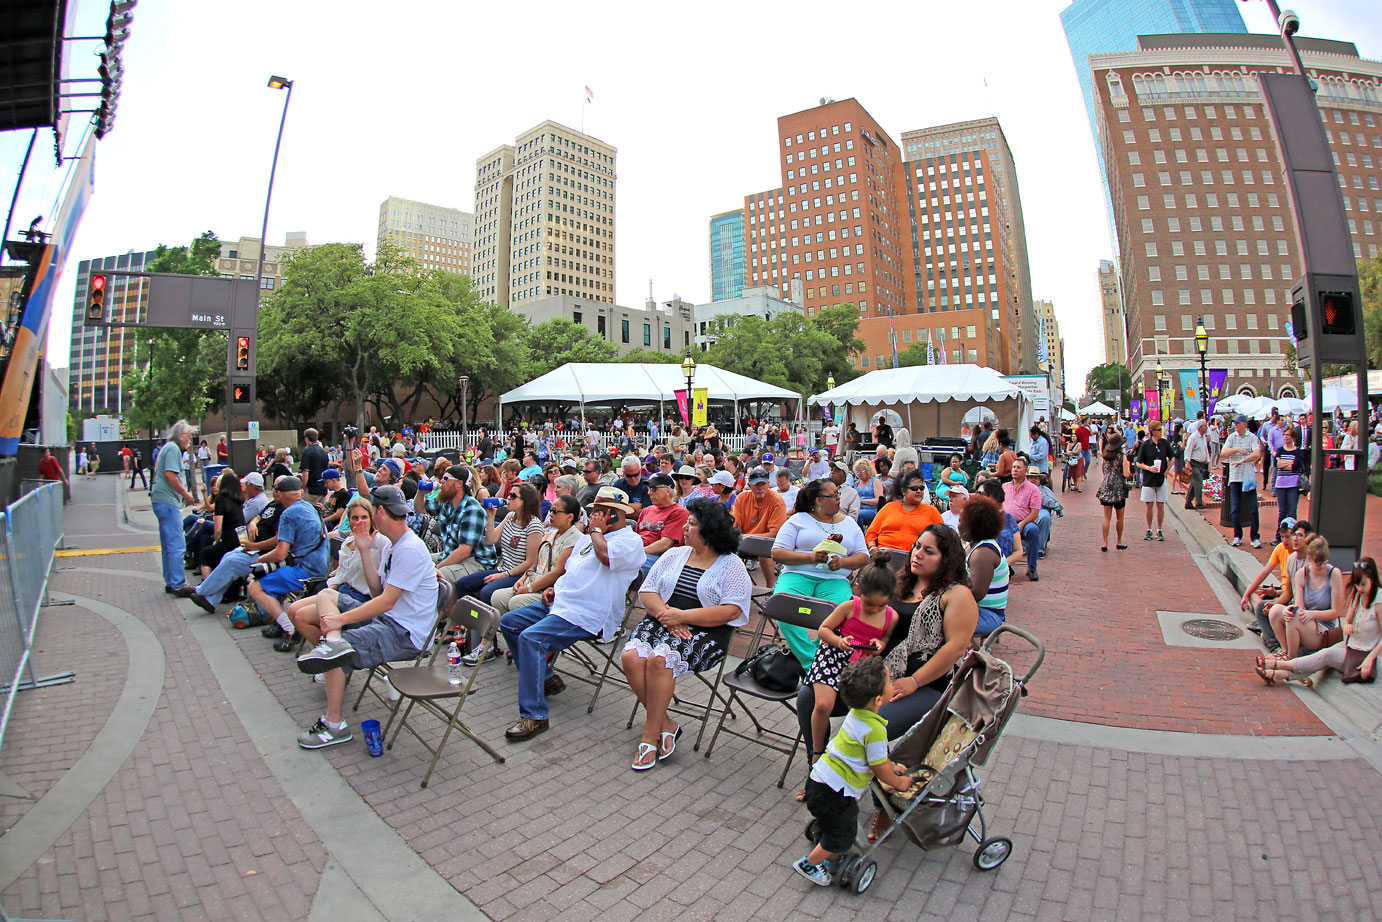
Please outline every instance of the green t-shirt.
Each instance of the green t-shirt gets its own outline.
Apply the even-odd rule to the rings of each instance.
[[[843,722],[839,731],[831,740],[825,753],[813,766],[809,777],[857,800],[865,792],[874,776],[871,767],[888,761],[887,721],[875,712],[859,709],[851,709]]]
[[[166,503],[178,506],[183,504],[182,496],[170,486],[164,474],[171,471],[181,483],[183,473],[181,460],[182,451],[175,441],[169,441],[158,451],[151,489],[151,503]]]

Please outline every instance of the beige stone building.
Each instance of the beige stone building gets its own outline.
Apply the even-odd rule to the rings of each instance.
[[[471,274],[471,241],[473,229],[473,214],[457,209],[391,196],[380,204],[377,243],[381,246],[388,244],[398,248],[407,256],[415,260],[423,270]]]
[[[1038,356],[1038,370],[1045,371],[1055,370],[1058,374],[1064,364],[1063,343],[1053,304],[1050,300],[1034,299],[1033,306],[1036,335],[1039,341]]]
[[[514,145],[504,145],[477,159],[474,239],[472,249],[472,278],[482,299],[513,308],[539,299],[561,295],[609,304],[614,304],[616,147],[552,121],[544,121],[516,138]]]
[[[223,278],[254,277],[257,271],[260,248],[260,238],[241,237],[237,240],[220,240],[221,252],[216,264],[218,274]],[[261,289],[271,291],[281,287],[284,268],[283,259],[294,251],[308,246],[305,232],[291,232],[285,235],[285,242],[282,246],[270,245],[266,248]]]
[[[1168,372],[1200,366],[1193,338],[1198,317],[1210,335],[1210,367],[1229,370],[1228,391],[1297,396],[1300,378],[1287,373],[1284,353],[1290,289],[1302,271],[1288,194],[1256,74],[1290,71],[1291,62],[1276,35],[1180,34],[1138,37],[1138,50],[1091,56],[1099,128],[1121,254],[1121,277],[1128,331],[1127,351],[1134,379],[1153,389],[1158,359]],[[1304,66],[1320,87],[1316,97],[1335,159],[1355,258],[1376,257],[1382,232],[1382,63],[1361,59],[1351,42],[1299,39]]]
[[[1097,273],[1101,307],[1101,328],[1104,351],[1104,364],[1127,364],[1127,347],[1126,318],[1123,305],[1121,284],[1115,262],[1101,259]]]
[[[690,348],[694,331],[694,305],[677,297],[661,304],[649,299],[642,308],[627,307],[569,295],[554,295],[525,303],[519,309],[534,325],[554,318],[564,318],[586,327],[598,338],[616,346],[621,354],[637,349],[681,355]]]

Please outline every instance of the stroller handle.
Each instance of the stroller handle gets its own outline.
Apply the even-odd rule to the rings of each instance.
[[[1021,684],[1026,685],[1039,669],[1044,660],[1045,651],[1044,644],[1036,636],[1025,630],[1003,623],[986,637],[982,645],[983,650],[988,651],[995,640],[1003,633],[1009,633],[1014,634],[1033,646],[1037,652],[1037,657],[1020,680]]]

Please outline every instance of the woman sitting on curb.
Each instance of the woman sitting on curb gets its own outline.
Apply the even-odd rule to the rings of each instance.
[[[1307,563],[1293,577],[1292,594],[1295,602],[1289,606],[1277,604],[1270,609],[1270,622],[1277,640],[1288,658],[1293,660],[1300,651],[1311,652],[1336,644],[1343,635],[1339,627],[1339,618],[1344,608],[1343,580],[1340,571],[1329,563],[1329,545],[1323,536],[1318,535],[1309,541],[1306,550]]]
[[[1374,606],[1379,582],[1377,564],[1371,557],[1364,557],[1355,564],[1351,573],[1349,594],[1342,632],[1346,639],[1313,653],[1291,659],[1274,655],[1256,657],[1256,670],[1265,683],[1271,685],[1297,675],[1308,676],[1300,681],[1307,686],[1313,685],[1310,674],[1328,668],[1340,670],[1344,683],[1372,683],[1376,677],[1376,660],[1382,647],[1382,632]]]
[[[668,715],[678,678],[716,668],[727,654],[734,628],[747,624],[752,582],[737,554],[740,534],[727,507],[703,498],[689,504],[684,546],[671,548],[660,555],[640,588],[640,600],[648,614],[634,629],[622,653],[622,669],[645,712],[645,723],[632,768],[641,772],[672,755],[683,730]]]

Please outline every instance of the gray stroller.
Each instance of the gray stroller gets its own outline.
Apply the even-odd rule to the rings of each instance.
[[[875,843],[843,856],[835,883],[861,894],[872,884],[878,869],[871,855],[898,830],[923,850],[957,845],[968,835],[979,844],[972,863],[980,871],[994,870],[1010,857],[1013,842],[1005,836],[988,837],[979,778],[973,768],[984,764],[1044,658],[1044,646],[1033,634],[1004,624],[987,637],[982,646],[962,658],[945,693],[932,710],[893,744],[889,757],[907,767],[915,782],[907,792],[897,792],[875,780],[870,784],[874,798],[891,822]],[[1035,660],[1021,678],[1015,678],[1012,669],[990,650],[999,636],[1006,633],[1017,636],[1037,649]],[[806,827],[806,838],[813,843],[818,839],[815,819]]]

